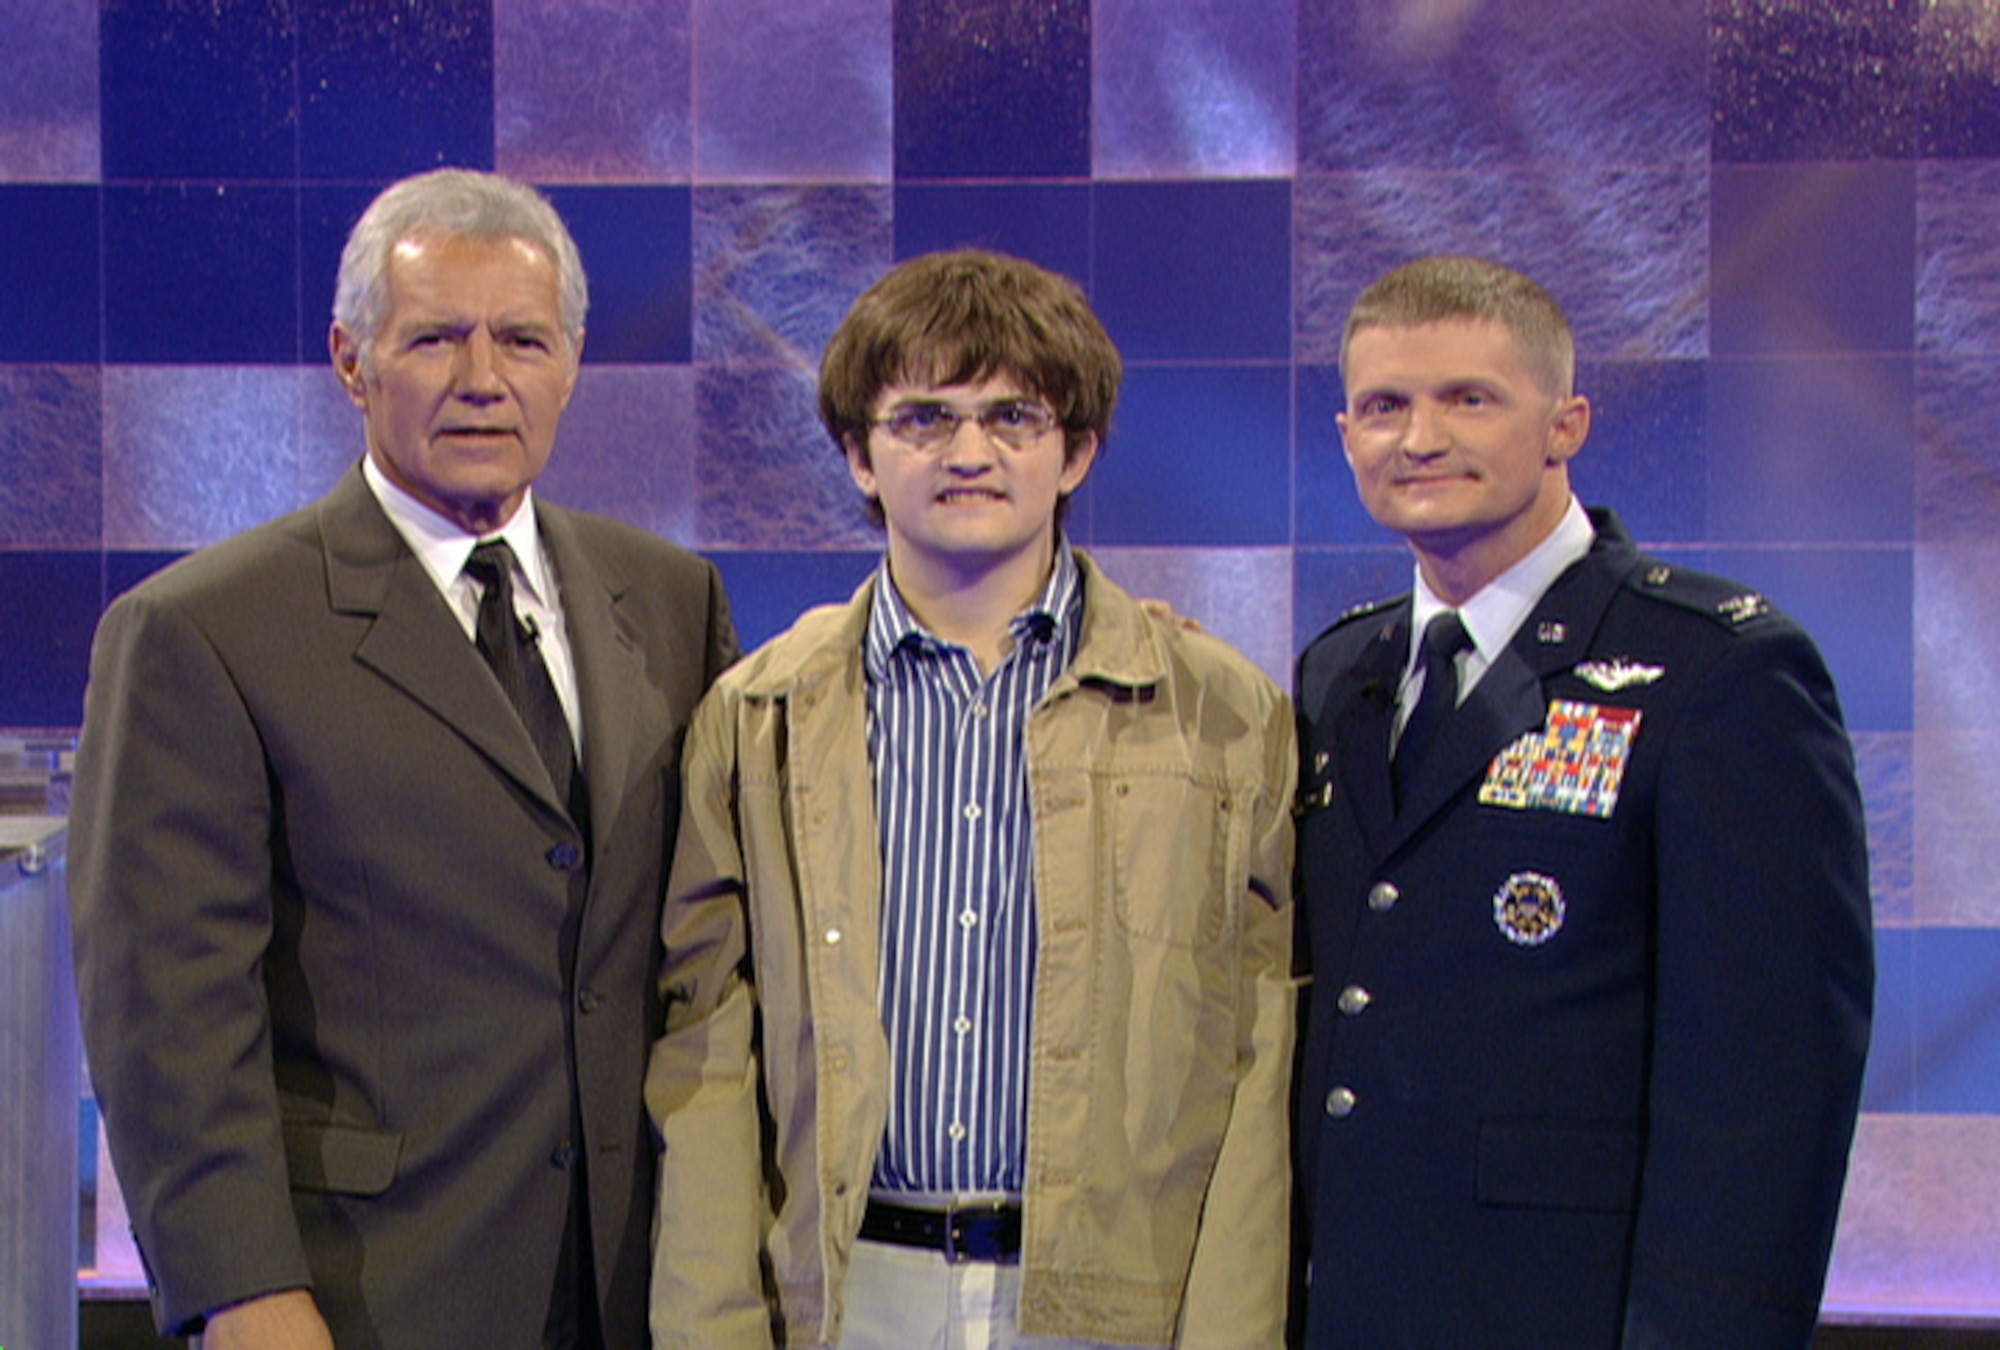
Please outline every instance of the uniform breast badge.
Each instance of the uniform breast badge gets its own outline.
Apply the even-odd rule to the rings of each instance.
[[[1575,667],[1575,675],[1603,692],[1616,692],[1626,688],[1653,684],[1665,674],[1664,667],[1636,662],[1620,656],[1609,660],[1584,662]]]
[[[1517,810],[1541,809],[1601,818],[1611,816],[1641,717],[1640,709],[1602,706],[1570,700],[1554,700],[1549,706],[1545,728],[1522,736],[1493,759],[1478,796],[1479,804]]]
[[[1510,942],[1522,946],[1538,946],[1548,941],[1561,928],[1566,916],[1566,904],[1560,886],[1553,878],[1534,872],[1521,872],[1510,876],[1496,893],[1493,900],[1494,921],[1501,932]]]

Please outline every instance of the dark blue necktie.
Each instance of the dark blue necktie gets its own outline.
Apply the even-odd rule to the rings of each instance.
[[[1424,677],[1418,701],[1406,722],[1392,762],[1392,777],[1398,809],[1409,786],[1417,780],[1424,757],[1428,754],[1440,727],[1456,706],[1459,686],[1456,656],[1472,644],[1459,613],[1447,609],[1432,618],[1424,632],[1420,656]]]

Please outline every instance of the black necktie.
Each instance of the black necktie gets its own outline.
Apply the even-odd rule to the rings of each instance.
[[[550,774],[558,799],[567,804],[580,827],[583,821],[577,814],[583,795],[570,727],[539,649],[537,632],[516,616],[512,580],[514,556],[507,542],[495,539],[477,545],[463,569],[482,587],[476,625],[476,644],[525,725]]]
[[[1426,628],[1421,645],[1421,660],[1424,677],[1418,701],[1406,722],[1391,766],[1398,808],[1409,785],[1413,783],[1441,725],[1456,706],[1459,685],[1456,661],[1457,654],[1472,644],[1459,613],[1448,609],[1433,617]]]

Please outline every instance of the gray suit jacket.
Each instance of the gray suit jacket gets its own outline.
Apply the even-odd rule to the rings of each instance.
[[[85,1034],[98,1099],[165,1329],[181,1328],[215,1307],[273,1290],[310,1284],[340,1346],[536,1346],[550,1301],[573,1166],[586,1165],[601,1309],[610,1346],[643,1346],[655,1150],[640,1100],[646,1054],[662,1023],[656,993],[658,910],[679,811],[678,750],[695,703],[737,650],[722,588],[713,566],[639,529],[537,503],[541,528],[557,570],[578,673],[593,837],[586,842],[557,799],[525,729],[421,566],[355,470],[318,504],[186,558],[117,600],[96,637],[74,796],[70,879]],[[572,1136],[570,1074],[579,1084],[582,1138]]]

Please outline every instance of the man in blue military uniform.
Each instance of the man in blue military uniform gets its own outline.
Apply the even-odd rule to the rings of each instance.
[[[1614,514],[1578,505],[1566,469],[1590,430],[1590,404],[1573,393],[1573,337],[1558,305],[1527,277],[1484,260],[1440,256],[1400,267],[1363,293],[1346,323],[1342,364],[1348,405],[1338,423],[1363,504],[1410,543],[1416,562],[1413,594],[1349,614],[1308,646],[1299,668],[1302,906],[1315,980],[1300,1064],[1299,1190],[1309,1248],[1303,1336],[1309,1346],[1501,1348],[1806,1347],[1813,1331],[1854,1126],[1870,1020],[1873,970],[1865,832],[1850,746],[1829,675],[1808,636],[1754,591],[1642,556]]]

